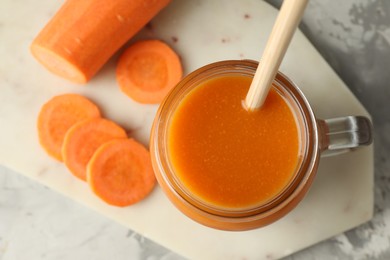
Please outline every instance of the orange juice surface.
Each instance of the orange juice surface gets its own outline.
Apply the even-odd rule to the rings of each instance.
[[[173,168],[177,175],[179,182],[191,193],[208,204],[224,208],[245,208],[267,202],[281,192],[292,179],[298,163],[299,145],[299,135],[296,120],[289,106],[276,90],[271,90],[262,108],[253,112],[249,112],[243,108],[242,103],[247,93],[252,79],[245,76],[224,76],[211,79],[194,89],[183,99],[174,113],[169,127],[168,144],[168,152]]]

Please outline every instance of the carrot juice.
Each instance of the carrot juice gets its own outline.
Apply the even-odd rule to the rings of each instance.
[[[167,146],[167,153],[173,170],[176,174],[176,181],[184,188],[185,192],[190,194],[203,204],[225,209],[246,209],[265,204],[280,194],[294,178],[299,163],[300,145],[299,130],[294,113],[282,94],[277,90],[272,88],[262,108],[253,112],[248,112],[242,105],[253,78],[243,75],[225,75],[209,79],[190,91],[181,101],[173,113],[168,127]]]

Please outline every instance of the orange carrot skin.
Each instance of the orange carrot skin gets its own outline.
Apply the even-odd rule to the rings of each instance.
[[[35,39],[31,46],[31,51],[35,58],[52,72],[76,83],[86,83],[106,62],[116,51],[134,35],[163,8],[172,0],[117,0],[113,1],[101,0],[67,0],[56,14],[43,29]]]

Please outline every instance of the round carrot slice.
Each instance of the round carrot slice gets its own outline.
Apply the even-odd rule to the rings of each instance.
[[[121,56],[117,65],[116,74],[117,80],[121,90],[131,98],[138,102],[151,104],[160,103],[171,89],[181,80],[183,74],[179,56],[166,44],[158,40],[145,40],[137,42],[129,47]]]
[[[125,130],[113,122],[109,120],[101,118],[97,118],[93,119],[89,119],[76,124],[69,129],[65,136],[62,150],[62,154],[65,164],[72,173],[77,177],[83,180],[86,180],[86,167],[91,157],[98,148],[105,143],[114,139],[127,138]]]
[[[77,94],[62,94],[64,95],[55,96],[42,106],[38,118],[37,126],[40,144],[46,151],[50,155],[56,159],[62,161],[61,149],[65,135],[69,128],[78,122],[82,121],[89,118],[96,118],[100,117],[100,112],[97,106],[86,98]]]
[[[151,162],[150,156],[148,151],[144,146],[132,139],[123,139],[111,141],[101,146],[95,153],[88,164],[87,171],[87,179],[90,186],[94,193],[106,202],[111,205],[124,207],[135,203],[141,200],[149,194],[155,185],[156,181]]]

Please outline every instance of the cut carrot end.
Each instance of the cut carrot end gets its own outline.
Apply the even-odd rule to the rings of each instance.
[[[86,119],[100,117],[100,112],[97,106],[85,97],[75,94],[65,94],[63,95],[55,96],[42,106],[38,116],[37,126],[40,144],[46,151],[50,155],[56,159],[62,161],[61,149],[66,132],[75,124]]]
[[[160,103],[168,93],[180,80],[183,74],[182,67],[178,56],[168,45],[161,41],[157,40],[143,40],[132,45],[120,56],[117,67],[116,74],[118,83],[122,91],[131,98],[138,102],[151,104]]]
[[[109,141],[116,139],[127,138],[127,135],[124,129],[113,122],[109,120],[101,118],[96,118],[94,119],[89,119],[76,124],[69,129],[65,136],[62,148],[62,154],[65,164],[74,175],[82,180],[86,180],[86,168],[89,161],[93,154],[100,146]]]
[[[111,205],[123,207],[136,203],[146,197],[154,188],[156,181],[153,170],[149,153],[144,146],[132,139],[120,139],[111,141],[101,146],[94,154],[88,164],[87,171],[87,179],[90,186],[94,193],[107,203]]]
[[[89,80],[90,76],[87,75],[67,58],[40,45],[35,43],[33,43],[30,48],[31,52],[36,59],[44,66],[50,71],[55,74],[76,83],[84,84]]]

